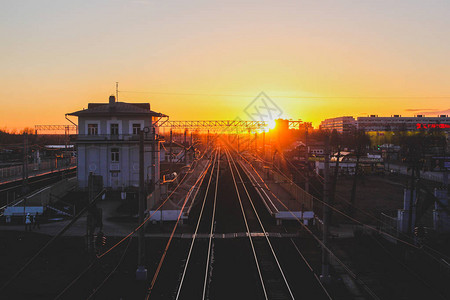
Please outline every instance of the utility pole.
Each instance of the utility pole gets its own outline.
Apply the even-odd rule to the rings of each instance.
[[[187,159],[186,155],[187,157],[187,129],[185,129],[184,134],[184,163],[186,166]]]
[[[325,247],[329,248],[328,247],[329,218],[330,212],[330,208],[326,205],[329,205],[329,192],[330,188],[329,171],[330,150],[329,143],[329,137],[330,136],[326,135],[325,140],[325,145],[324,175],[324,182],[323,199],[324,203],[323,210],[323,239],[322,241],[324,245],[322,249],[322,272],[320,277],[323,282],[328,282],[330,278],[329,271],[329,254]]]
[[[159,182],[159,174],[157,177],[156,168],[156,164],[159,158],[159,146],[156,134],[155,127],[153,127],[152,130],[153,135],[152,138],[152,162],[151,175],[152,179],[151,182],[152,184],[151,191],[153,194],[153,201],[152,205],[156,204],[159,199],[158,197],[159,193],[159,191],[156,187],[158,186]],[[146,196],[146,194],[143,195]]]
[[[24,136],[24,141],[23,160],[23,182],[23,186],[22,190],[25,195],[28,191],[28,135],[25,131]]]
[[[141,225],[144,221],[145,200],[144,171],[144,132],[141,128],[140,132],[139,153],[139,222]],[[136,272],[136,279],[142,281],[147,280],[147,270],[145,267],[145,226],[143,226],[139,229],[138,240],[138,266]]]
[[[172,145],[173,141],[173,137],[172,128],[170,130],[170,141],[169,156],[169,161],[171,164],[173,160],[172,158],[173,152]]]
[[[193,147],[193,133],[191,130],[190,137],[190,144],[191,150],[195,149]]]
[[[264,160],[265,158],[265,131],[263,131],[263,149],[262,154]]]
[[[408,220],[408,224],[407,233],[410,234],[412,233],[412,225],[413,211],[415,191],[415,182],[416,162],[414,159],[413,163],[411,175],[410,184],[410,194],[409,205]]]
[[[239,153],[240,151],[240,137],[238,133],[237,140],[237,147]]]
[[[357,182],[359,173],[359,169],[360,157],[362,154],[362,147],[361,143],[362,143],[361,139],[363,133],[359,131],[355,131],[355,152],[356,156],[355,173],[353,179],[353,181],[351,193],[351,200],[350,198],[351,205],[349,208],[350,215],[353,217],[354,213],[354,209],[356,200],[356,194]]]
[[[305,190],[308,194],[309,192],[309,178],[310,174],[309,169],[309,158],[308,139],[308,127],[306,121],[305,124],[305,164],[306,178],[305,183]]]
[[[86,245],[88,253],[92,254],[94,251],[94,231],[95,227],[93,226],[94,220],[93,222],[92,209],[88,209],[86,227]],[[88,203],[91,203],[94,197],[94,177],[92,172],[89,173],[88,182]]]
[[[255,154],[257,154],[257,141],[258,135],[257,137],[257,132],[255,132]]]

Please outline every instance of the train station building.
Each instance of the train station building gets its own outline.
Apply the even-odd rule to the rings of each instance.
[[[104,187],[111,191],[134,191],[139,187],[139,153],[140,131],[144,130],[144,170],[146,185],[151,189],[158,185],[160,176],[160,162],[159,157],[160,139],[155,124],[158,119],[168,117],[161,113],[151,111],[149,103],[133,103],[117,102],[114,96],[110,96],[108,103],[89,103],[88,108],[67,114],[66,116],[78,116],[78,134],[74,139],[77,149],[77,173],[78,185],[80,189],[87,189],[89,174],[97,175],[102,177]]]

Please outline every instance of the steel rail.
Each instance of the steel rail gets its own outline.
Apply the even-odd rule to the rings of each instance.
[[[122,263],[127,253],[127,252],[132,240],[132,238],[130,238],[126,247],[119,260],[115,266],[111,271],[97,287],[93,289],[92,293],[88,296],[87,300],[92,299],[95,295],[104,285],[109,279],[117,270],[118,268]]]
[[[197,188],[192,198],[191,202],[187,211],[188,216],[192,208],[194,201],[194,200],[197,196],[203,183],[205,176],[206,178],[206,173],[205,171],[208,166],[209,165],[205,165],[204,169],[202,171],[201,176],[202,176]]]
[[[207,281],[209,273],[209,267],[211,259],[211,255],[212,241],[213,233],[215,226],[215,215],[217,199],[219,178],[220,166],[220,149],[219,147],[218,154],[218,162],[216,178],[216,183],[214,197],[213,207],[213,211],[211,223],[211,227],[209,237],[208,252],[207,259],[207,263],[205,271],[205,276],[203,290],[202,300],[205,300],[206,295]]]
[[[354,221],[354,222],[359,224],[365,228],[369,229],[382,235],[389,237],[398,241],[415,249],[420,249],[420,247],[413,244],[407,241],[394,236],[375,227],[364,223],[352,217],[338,209],[334,206],[325,202],[317,197],[316,197],[312,195],[312,199],[318,202],[345,217],[350,220]],[[280,174],[284,177],[292,184],[298,187],[298,185],[294,182],[285,174],[278,169],[279,168],[273,167],[278,170]],[[251,163],[241,155],[240,156],[245,160],[251,165]],[[253,165],[252,168],[254,169]]]
[[[332,298],[320,279],[314,271],[312,267],[306,259],[306,258],[302,253],[294,241],[293,238],[289,238],[292,243],[296,251],[299,255],[310,271],[312,272],[314,277],[326,295],[330,300],[332,300]],[[241,166],[246,174],[253,179],[253,180],[264,193],[271,203],[273,204],[269,197],[265,191],[265,188],[261,187],[254,176],[251,173],[242,163]],[[270,190],[267,186],[263,180],[264,186],[265,184],[267,188],[270,192]],[[286,233],[287,231],[285,227],[284,227],[283,227]],[[262,179],[259,175],[259,173],[257,173],[260,178]]]
[[[303,261],[307,266],[310,271],[313,275],[316,280],[321,287],[324,292],[329,299],[331,300],[333,299],[325,287],[320,279],[314,271],[314,270],[298,247],[296,243],[294,242],[293,238],[290,238],[290,240],[294,247],[296,251],[299,255]]]
[[[292,237],[290,240],[292,243],[296,251],[299,255],[308,268],[312,273],[314,277],[326,295],[330,300],[332,300],[332,298],[325,287],[320,279],[314,271],[312,267],[306,259],[306,258],[301,252],[297,245],[295,243]],[[264,188],[260,186],[256,179],[251,172],[249,172],[245,166],[241,164],[241,166],[246,174],[249,178],[253,179],[253,184],[256,183],[260,189],[264,192],[264,194],[270,202],[273,206],[273,204],[270,198],[267,194]],[[257,189],[259,195],[263,198],[261,194]],[[286,228],[283,229],[287,232]]]
[[[214,158],[214,160],[213,165],[206,189],[206,190],[202,204],[202,205],[195,229],[186,261],[183,271],[179,286],[178,285],[177,294],[175,298],[177,300],[178,300],[181,293],[182,288],[189,264],[191,256],[192,256],[193,249],[197,235],[200,224],[203,214],[204,209],[208,194],[214,170],[217,157],[217,151]],[[192,201],[196,200],[194,198]]]
[[[355,281],[361,285],[364,289],[372,298],[376,300],[380,300],[380,298],[368,287],[366,283],[361,280],[359,276],[358,276],[331,251],[303,222],[268,188],[266,184],[265,184],[267,188],[281,205],[286,209],[301,226],[304,229],[309,233],[316,242],[332,256],[333,256],[336,261]],[[263,181],[261,175],[257,171],[243,156],[239,154],[241,158],[247,161],[261,180]]]
[[[153,212],[153,213],[148,215],[147,218],[132,231],[118,242],[101,254],[96,256],[99,258],[99,259],[111,252],[114,249],[130,237],[135,233],[150,220],[153,215],[162,208],[175,192],[184,182],[185,179],[188,174],[187,172],[183,177],[180,182],[175,188],[166,198]],[[191,189],[195,187],[195,186],[201,178],[201,174],[194,185]],[[202,159],[206,152],[206,149],[203,154],[199,159],[198,157],[198,161]],[[195,168],[194,163],[192,163],[190,168]],[[209,167],[211,163],[209,163],[208,169]],[[190,192],[189,190],[188,193]]]
[[[170,246],[175,232],[179,223],[182,214],[188,199],[188,195],[187,195],[181,208],[177,219],[165,248],[152,280],[148,289],[147,292],[145,299],[149,299],[154,287],[159,274]],[[192,190],[196,184],[200,181],[200,177],[199,177],[194,185],[191,189]]]
[[[253,241],[247,220],[240,195],[235,176],[232,168],[231,161],[231,155],[228,150],[225,150],[228,160],[228,162],[236,191],[238,198],[242,214],[247,232],[249,240],[252,250],[256,265],[259,277],[263,291],[265,299],[268,300],[268,296],[267,292],[263,279],[262,274],[257,257]]]
[[[245,185],[242,177],[234,161],[234,160],[232,161],[236,169],[237,173],[238,174],[247,196],[250,203],[260,226],[264,234],[264,236],[269,246],[276,263],[285,283],[290,295],[292,299],[295,299],[289,284],[286,277],[280,264],[277,256],[275,252],[268,236],[268,234],[261,220],[251,197]]]

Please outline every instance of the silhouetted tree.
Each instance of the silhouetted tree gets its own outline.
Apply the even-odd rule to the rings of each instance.
[[[356,130],[354,134],[354,154],[356,157],[355,172],[352,186],[350,202],[351,203],[350,210],[350,214],[353,215],[354,213],[354,209],[356,197],[357,180],[358,180],[360,166],[359,165],[360,161],[360,157],[362,156],[368,145],[370,145],[370,139],[365,133],[363,130]]]

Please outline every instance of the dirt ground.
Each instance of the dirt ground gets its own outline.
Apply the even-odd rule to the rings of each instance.
[[[380,218],[382,212],[391,216],[396,216],[397,210],[403,208],[403,192],[407,179],[405,176],[367,176],[367,175],[358,179],[356,191],[356,197],[354,213],[353,216],[357,219],[365,223],[376,224],[377,222],[375,218]],[[351,193],[353,182],[353,177],[340,177],[336,185],[336,189],[335,206],[339,209],[347,213],[351,213],[351,209],[349,204],[351,197]],[[349,223],[350,220],[335,212],[333,214],[334,222],[345,223]]]

